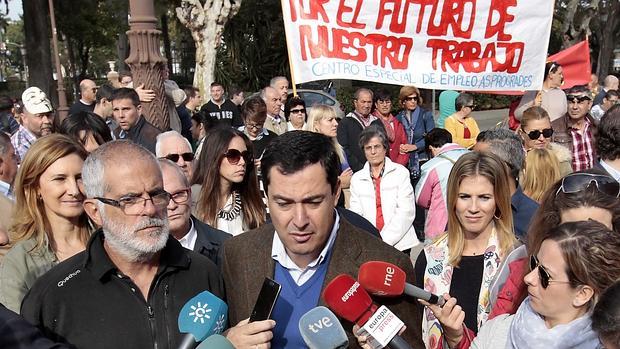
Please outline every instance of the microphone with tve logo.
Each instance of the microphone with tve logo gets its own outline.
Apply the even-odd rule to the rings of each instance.
[[[347,348],[349,343],[348,338],[342,326],[334,314],[328,309],[322,306],[318,306],[309,311],[300,318],[299,325],[299,329],[302,337],[309,349],[336,349]]]
[[[362,331],[370,337],[368,343],[372,348],[381,348],[388,347],[394,349],[404,349],[411,348],[402,337],[398,336],[399,331],[403,328],[404,323],[390,311],[387,307],[383,306],[378,307],[372,303],[372,299],[359,283],[349,275],[341,274],[332,280],[325,288],[323,294],[323,298],[326,304],[338,315],[351,322],[355,322],[360,326]]]
[[[197,349],[234,349],[234,347],[230,341],[221,335],[215,334],[210,336],[198,345]]]
[[[186,334],[183,339],[178,349],[188,349],[195,348],[197,343],[205,340],[209,336],[222,333],[227,325],[227,317],[228,307],[223,301],[208,291],[203,291],[186,302],[179,313],[178,322],[179,331]]]
[[[406,273],[396,265],[387,262],[377,261],[370,261],[361,265],[358,275],[358,281],[367,291],[374,295],[381,296],[398,296],[403,294],[427,301],[432,304],[444,305],[445,299],[408,283],[406,283]]]

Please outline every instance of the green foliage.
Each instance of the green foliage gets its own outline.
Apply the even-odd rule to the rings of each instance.
[[[242,4],[239,13],[229,21],[225,28],[222,38],[222,42],[218,50],[215,72],[215,79],[221,82],[226,86],[237,85],[246,90],[258,90],[268,84],[271,78],[278,75],[289,76],[289,69],[287,51],[280,1],[274,0],[245,0]]]

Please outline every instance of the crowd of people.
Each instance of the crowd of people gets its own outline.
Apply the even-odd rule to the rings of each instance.
[[[439,97],[440,118],[425,108],[420,89],[404,85],[395,97],[387,89],[358,88],[353,97],[352,111],[340,120],[331,105],[312,105],[290,93],[286,77],[274,77],[264,89],[248,97],[239,89],[212,82],[206,104],[197,87],[180,87],[164,73],[166,99],[170,104],[170,130],[159,130],[142,104],[152,101],[154,92],[133,84],[131,73],[120,73],[118,80],[99,86],[90,78],[80,82],[80,98],[61,121],[47,95],[37,87],[27,88],[17,102],[0,96],[0,344],[4,348],[177,348],[184,336],[176,326],[180,310],[188,300],[205,289],[228,303],[227,339],[235,348],[307,348],[298,326],[303,315],[322,303],[324,287],[339,274],[356,276],[361,265],[372,260],[392,263],[405,271],[407,282],[445,299],[443,306],[406,296],[372,299],[389,307],[404,324],[400,335],[413,348],[620,348],[620,112],[617,77],[609,75],[602,87],[583,85],[562,89],[563,72],[560,64],[547,63],[542,91],[528,91],[515,106],[513,129],[498,127],[482,131],[476,123],[474,94],[444,90]],[[265,276],[282,285],[269,320],[248,321]],[[341,319],[351,347],[376,348],[369,336]]]

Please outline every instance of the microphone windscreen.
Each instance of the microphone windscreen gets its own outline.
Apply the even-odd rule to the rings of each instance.
[[[226,338],[219,334],[215,334],[210,336],[198,345],[197,349],[234,349],[234,347],[230,341]]]
[[[325,288],[323,292],[323,298],[326,304],[339,316],[351,322],[355,322],[362,317],[372,305],[372,300],[368,294],[355,279],[348,275],[342,274],[334,278]]]
[[[210,335],[222,333],[227,325],[227,320],[228,307],[223,301],[208,291],[204,291],[187,301],[180,311],[178,319],[178,325],[180,333],[188,333],[193,335],[196,342],[202,341]]]
[[[328,309],[322,306],[318,306],[309,311],[300,318],[299,325],[299,329],[302,337],[309,349],[339,349],[348,347],[348,338],[342,326],[336,316]]]
[[[358,282],[370,293],[379,296],[398,296],[404,293],[406,279],[406,273],[395,264],[379,261],[370,261],[361,265],[358,274]]]

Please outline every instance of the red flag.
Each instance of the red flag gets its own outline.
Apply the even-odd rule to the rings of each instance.
[[[564,84],[560,87],[563,89],[568,89],[577,85],[584,85],[590,83],[591,74],[590,53],[588,40],[587,39],[570,47],[551,56],[549,56],[548,61],[554,61],[562,66],[564,77]]]
[[[568,48],[548,57],[547,62],[553,61],[561,65],[563,69],[564,83],[561,87],[563,89],[568,89],[577,85],[584,85],[590,83],[591,67],[590,60],[589,43],[587,39]],[[503,95],[523,95],[525,91],[489,91],[484,93]]]

